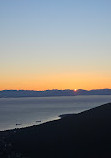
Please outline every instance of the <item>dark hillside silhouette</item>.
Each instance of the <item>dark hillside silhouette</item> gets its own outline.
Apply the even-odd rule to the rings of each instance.
[[[26,156],[28,158],[35,158],[39,157],[44,158],[44,157],[51,158],[58,158],[56,157],[65,158],[110,158],[111,156],[111,103],[109,103],[87,111],[80,113],[81,114],[69,115],[63,116],[62,119],[45,123],[38,126],[26,127],[28,128],[20,129],[16,129],[11,131],[1,132],[1,137],[4,137],[5,144],[8,144],[5,148],[4,154],[1,150],[1,155],[5,157],[5,155],[14,155],[16,157],[17,154]],[[2,142],[1,145],[4,149]]]

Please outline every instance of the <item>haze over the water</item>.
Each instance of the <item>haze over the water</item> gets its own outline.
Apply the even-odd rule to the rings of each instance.
[[[17,0],[6,0],[0,2],[0,73],[0,90],[5,89],[26,89],[30,90],[61,89],[92,89],[111,88],[111,19],[111,0],[95,0],[91,1],[87,0],[51,0]]]

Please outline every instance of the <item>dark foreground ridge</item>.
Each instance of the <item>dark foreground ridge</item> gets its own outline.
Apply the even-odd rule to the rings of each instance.
[[[67,115],[63,117],[59,120],[57,120],[45,123],[38,126],[34,126],[21,129],[15,129],[10,131],[0,132],[0,158],[111,158],[111,103],[108,103],[103,105],[84,112],[74,115]]]

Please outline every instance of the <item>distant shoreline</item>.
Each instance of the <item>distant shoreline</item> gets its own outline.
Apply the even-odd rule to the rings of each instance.
[[[13,99],[24,98],[42,98],[55,97],[55,98],[58,97],[71,97],[84,96],[110,96],[111,94],[98,94],[92,95],[94,94],[90,95],[81,95],[67,96],[29,96],[27,97],[27,96],[13,97],[0,97],[0,99]]]
[[[4,90],[0,91],[0,98],[12,98],[27,97],[47,97],[62,96],[71,96],[86,95],[111,95],[111,89],[97,89],[89,90],[79,89],[75,91],[76,90],[65,89],[67,90],[59,90],[55,89],[57,90],[49,90],[41,91],[21,90]]]
[[[90,95],[82,95],[68,96],[31,96],[25,97],[27,96],[14,97],[0,97],[0,99],[13,99],[26,98],[42,98],[55,97],[55,98],[58,97],[71,97],[84,96],[110,96],[111,94],[98,94],[92,95],[94,94]]]

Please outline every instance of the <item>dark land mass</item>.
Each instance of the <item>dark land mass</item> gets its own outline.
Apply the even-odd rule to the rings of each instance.
[[[111,103],[108,103],[103,105],[84,112],[78,114],[64,115],[62,116],[60,120],[51,121],[37,126],[34,126],[21,129],[16,129],[8,131],[0,132],[0,158],[111,158]]]
[[[68,89],[64,90],[61,90],[55,89],[53,90],[38,91],[28,90],[6,90],[0,91],[0,98],[7,98],[22,97],[41,97],[56,96],[69,96],[84,95],[111,95],[111,89],[103,89],[87,90],[79,89],[76,91]]]

